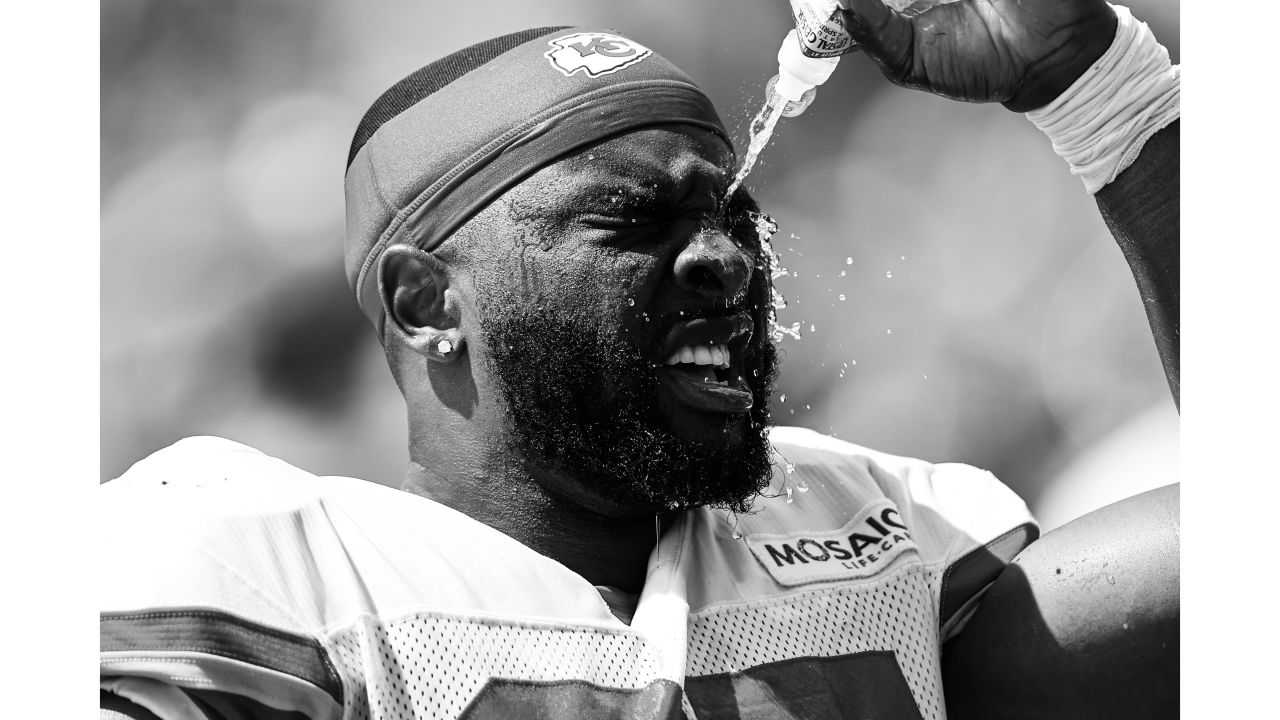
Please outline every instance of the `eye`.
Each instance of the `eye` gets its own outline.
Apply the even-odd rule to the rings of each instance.
[[[578,222],[589,227],[614,231],[625,231],[631,229],[651,230],[668,222],[672,213],[654,198],[622,191],[618,191],[584,204],[577,217]]]
[[[602,229],[615,230],[649,226],[658,222],[653,218],[635,213],[620,212],[616,214],[586,213],[579,216],[579,222],[590,227]]]

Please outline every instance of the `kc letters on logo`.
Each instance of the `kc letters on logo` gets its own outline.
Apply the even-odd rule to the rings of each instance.
[[[879,500],[865,507],[841,529],[825,531],[801,531],[784,535],[750,535],[745,538],[750,550],[779,584],[790,586],[833,580],[869,577],[885,570],[897,556],[917,547],[895,505],[890,500]]]
[[[626,38],[606,33],[576,33],[548,41],[553,48],[545,53],[552,66],[567,77],[580,70],[589,77],[597,77],[615,72],[638,62],[652,54],[650,49]]]

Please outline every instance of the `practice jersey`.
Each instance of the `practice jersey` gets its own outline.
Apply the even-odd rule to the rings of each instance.
[[[963,464],[935,464],[875,452],[800,428],[774,428],[770,435],[778,457],[771,485],[747,515],[706,508],[683,513],[659,538],[631,624],[620,622],[587,579],[480,522],[426,498],[358,479],[315,476],[245,446],[218,438],[189,438],[151,456],[100,489],[104,532],[100,560],[111,571],[101,593],[101,673],[104,702],[142,708],[160,718],[372,719],[447,718],[610,718],[637,720],[784,718],[944,718],[940,650],[1007,562],[1038,535],[1024,503],[990,474]]]

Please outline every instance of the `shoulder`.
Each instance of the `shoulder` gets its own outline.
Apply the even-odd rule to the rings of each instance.
[[[938,463],[880,452],[804,428],[775,428],[770,435],[780,458],[769,493],[757,507],[762,511],[751,522],[751,530],[779,536],[819,528],[847,534],[862,528],[893,530],[895,524],[905,531],[922,564],[935,570],[941,590],[945,590],[947,617],[959,611],[952,605],[970,599],[1019,552],[1039,537],[1039,531],[1024,501],[988,471],[963,463]]]
[[[191,437],[156,452],[132,466],[125,474],[99,487],[98,507],[104,552],[114,552],[117,564],[130,558],[151,568],[168,550],[218,556],[224,560],[238,548],[256,543],[272,542],[279,554],[288,555],[292,542],[307,543],[299,529],[320,519],[330,498],[346,494],[367,495],[374,485],[350,478],[321,478],[245,445],[217,437]],[[242,556],[243,565],[251,565],[249,556]]]
[[[867,502],[881,497],[894,503],[913,525],[913,532],[924,535],[920,541],[937,541],[947,546],[959,534],[983,544],[1017,525],[1033,522],[1026,503],[989,471],[966,464],[950,462],[939,463],[882,452],[803,428],[777,426],[770,435],[782,465],[782,472],[775,473],[773,494],[785,496],[787,488],[803,481],[811,487],[814,480],[829,491],[833,502]]]
[[[108,572],[103,588],[103,613],[155,608],[211,608],[275,628],[313,633],[362,615],[406,611],[410,608],[557,614],[557,599],[510,591],[513,577],[578,589],[566,569],[482,523],[430,499],[376,483],[345,477],[317,476],[244,445],[219,438],[188,438],[137,463],[124,475],[100,488],[101,541],[97,549]]]

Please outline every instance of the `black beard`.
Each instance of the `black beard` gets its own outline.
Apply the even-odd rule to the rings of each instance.
[[[768,402],[777,373],[777,352],[770,340],[756,336],[745,356],[744,375],[753,395],[753,406],[747,415],[725,415],[719,438],[709,442],[684,438],[673,433],[658,406],[658,366],[625,341],[567,317],[556,318],[506,302],[483,308],[481,325],[489,344],[491,367],[506,406],[508,430],[516,452],[534,479],[549,472],[562,474],[617,506],[633,509],[637,514],[709,506],[747,513],[755,496],[768,486],[771,475]]]

